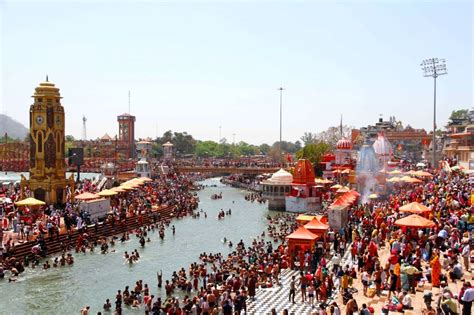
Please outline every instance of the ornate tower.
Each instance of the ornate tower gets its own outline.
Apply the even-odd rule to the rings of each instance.
[[[30,107],[30,168],[29,172],[30,176],[28,183],[30,189],[36,198],[44,201],[50,204],[63,203],[65,196],[66,181],[65,174],[66,170],[64,157],[65,137],[65,118],[64,109],[61,103],[61,97],[58,89],[54,84],[49,82],[47,76],[45,81],[35,88],[35,92],[33,96],[35,102]]]
[[[122,154],[127,158],[135,158],[136,154],[135,142],[134,131],[134,126],[136,118],[128,113],[125,113],[117,117],[119,125],[119,147]]]

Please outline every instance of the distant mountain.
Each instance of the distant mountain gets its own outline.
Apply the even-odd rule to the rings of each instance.
[[[0,114],[0,137],[4,137],[5,133],[7,133],[9,138],[16,138],[22,140],[26,137],[29,131],[29,129],[27,128],[22,124],[8,116],[3,114]]]

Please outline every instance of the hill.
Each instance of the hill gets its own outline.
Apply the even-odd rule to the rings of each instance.
[[[0,114],[0,137],[4,137],[5,133],[8,133],[8,137],[10,138],[14,138],[22,140],[27,136],[29,129],[17,121],[6,115],[2,114]]]

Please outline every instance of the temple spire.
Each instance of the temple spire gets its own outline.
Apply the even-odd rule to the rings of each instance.
[[[46,75],[46,82],[49,82],[48,77],[48,75]]]
[[[343,116],[341,113],[340,124],[340,137],[342,140],[343,136],[343,129],[342,120]]]

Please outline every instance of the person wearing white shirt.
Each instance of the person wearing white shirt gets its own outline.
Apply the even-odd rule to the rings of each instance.
[[[463,296],[461,298],[461,302],[463,306],[462,315],[471,315],[471,311],[472,305],[474,298],[474,289],[471,285],[470,282],[465,282],[463,286],[465,289]]]
[[[468,241],[466,242],[465,242],[461,253],[466,271],[470,272],[470,245]]]

